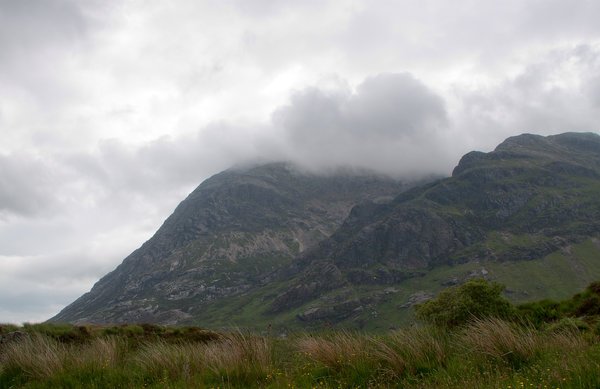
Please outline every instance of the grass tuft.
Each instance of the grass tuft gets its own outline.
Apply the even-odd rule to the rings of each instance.
[[[12,342],[4,346],[0,358],[0,362],[4,370],[18,371],[28,378],[41,379],[48,378],[57,373],[62,372],[65,368],[65,362],[67,354],[66,350],[66,346],[44,335],[38,334],[33,334],[16,342]]]
[[[320,363],[329,368],[335,370],[354,365],[360,361],[368,358],[369,344],[369,340],[364,336],[342,331],[331,335],[328,337],[320,337],[311,335],[300,338],[297,342],[297,346],[298,350],[312,360],[316,362]]]
[[[507,363],[513,367],[518,368],[532,360],[540,351],[541,340],[537,332],[533,329],[527,326],[517,326],[512,323],[496,318],[488,318],[486,319],[476,319],[464,329],[460,342],[472,353],[494,361],[501,361]]]
[[[441,331],[437,329],[428,327],[419,328],[415,327],[407,329],[394,331],[387,337],[375,341],[375,355],[381,360],[383,365],[395,376],[400,376],[406,373],[413,374],[422,374],[439,368],[445,366],[449,355],[448,344],[448,337]]]

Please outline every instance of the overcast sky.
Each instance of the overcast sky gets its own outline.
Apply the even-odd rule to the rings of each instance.
[[[339,165],[366,167],[403,178],[432,173],[449,174],[462,153],[474,149],[489,151],[505,137],[525,132],[547,134],[569,131],[599,131],[600,107],[600,2],[595,0],[510,0],[498,1],[464,0],[373,1],[277,0],[134,0],[128,1],[0,0],[0,322],[44,321],[90,288],[95,281],[151,236],[182,198],[205,178],[236,163],[254,160],[292,160],[317,170]]]

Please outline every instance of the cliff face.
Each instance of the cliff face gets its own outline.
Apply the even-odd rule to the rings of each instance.
[[[412,187],[372,175],[341,174],[330,176],[316,176],[299,172],[285,164],[268,165],[241,171],[226,171],[204,182],[176,210],[151,240],[128,257],[116,270],[99,281],[93,289],[52,320],[110,322],[143,321],[193,323],[210,326],[261,326],[270,323],[283,327],[316,327],[326,323],[361,328],[386,328],[410,319],[412,305],[424,300],[443,287],[474,277],[485,277],[508,284],[510,298],[517,300],[566,297],[600,275],[600,135],[568,133],[546,137],[527,134],[509,138],[490,153],[472,152],[465,155],[448,178]]]

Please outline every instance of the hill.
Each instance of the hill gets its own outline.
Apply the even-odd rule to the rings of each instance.
[[[206,181],[185,200],[152,239],[126,259],[115,271],[104,278],[89,292],[55,317],[55,321],[194,323],[214,327],[233,325],[253,327],[267,326],[311,328],[334,325],[375,330],[401,325],[411,319],[413,305],[429,298],[443,288],[478,276],[507,284],[507,298],[519,302],[543,298],[563,299],[600,276],[600,136],[591,133],[567,133],[548,137],[526,134],[507,139],[490,153],[470,152],[462,158],[450,177],[414,187],[371,175],[315,176],[297,171],[284,164],[268,165],[244,171],[226,171]]]
[[[179,205],[152,238],[126,258],[118,267],[95,284],[92,290],[67,307],[51,320],[56,321],[105,323],[146,322],[173,324],[194,318],[208,305],[227,297],[243,295],[269,282],[272,273],[290,262],[296,256],[332,234],[341,224],[353,206],[365,200],[389,201],[393,195],[407,188],[407,184],[371,173],[347,170],[327,175],[319,175],[303,171],[287,163],[273,163],[268,165],[229,169],[206,180]]]

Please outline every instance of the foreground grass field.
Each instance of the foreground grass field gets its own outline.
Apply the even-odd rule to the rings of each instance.
[[[423,324],[382,334],[373,334],[339,331],[324,333],[295,333],[283,338],[236,331],[218,333],[194,327],[173,328],[153,325],[83,326],[44,324],[16,326],[0,324],[0,388],[317,388],[600,388],[600,283],[593,283],[584,291],[567,300],[557,302],[547,300],[515,307],[502,297],[502,285],[474,279],[461,286],[449,288],[435,299],[416,308]]]
[[[22,338],[0,346],[0,388],[22,387],[29,388],[218,388],[266,387],[271,388],[309,388],[388,387],[413,388],[600,388],[600,339],[594,331],[578,329],[576,324],[552,327],[542,330],[493,318],[475,320],[459,330],[449,332],[429,327],[415,327],[376,336],[345,332],[314,335],[301,333],[282,340],[241,333],[216,334],[188,328],[174,334],[172,329],[150,326],[145,328],[134,326],[103,328],[73,327],[29,326]]]

